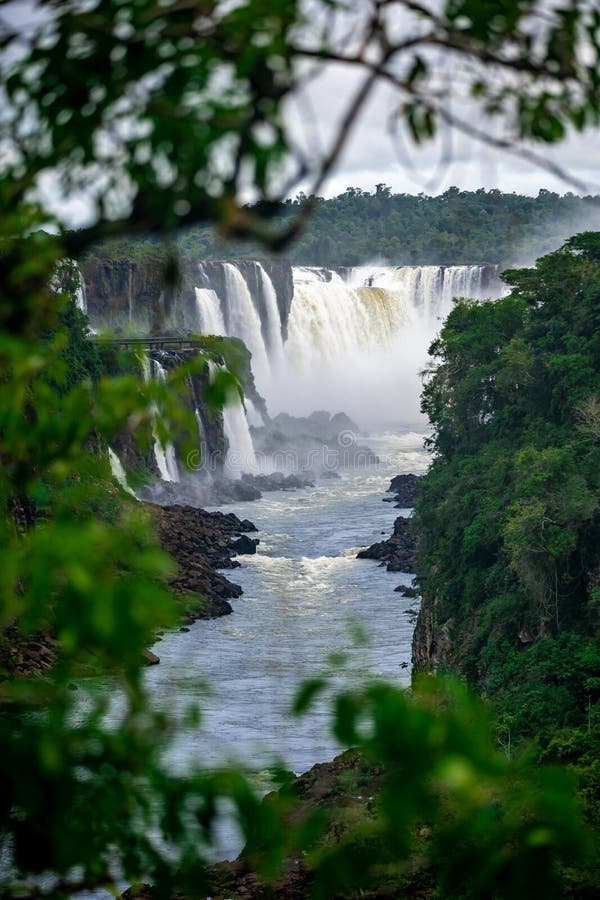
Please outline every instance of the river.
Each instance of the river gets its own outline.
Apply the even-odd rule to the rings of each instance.
[[[147,687],[155,705],[177,715],[194,703],[202,709],[201,727],[180,727],[167,761],[175,771],[184,771],[192,762],[211,767],[234,761],[253,770],[258,786],[268,786],[268,771],[276,760],[295,772],[304,772],[317,762],[331,759],[340,749],[330,730],[329,705],[325,700],[300,720],[290,717],[290,706],[302,680],[335,668],[334,686],[380,676],[401,684],[409,684],[412,635],[416,610],[415,600],[403,598],[394,588],[411,582],[411,576],[389,573],[375,561],[355,559],[358,550],[390,534],[395,517],[403,512],[381,500],[393,474],[423,471],[427,463],[421,433],[409,431],[371,436],[367,440],[382,462],[297,491],[268,493],[258,502],[233,504],[226,509],[255,522],[260,540],[256,555],[239,557],[243,566],[227,574],[245,590],[230,616],[193,624],[188,632],[168,631],[153,648],[162,661],[145,672]],[[238,840],[225,828],[217,856],[231,856],[239,849]],[[331,654],[346,655],[346,665],[328,663]],[[363,632],[366,640],[357,640],[358,632]]]

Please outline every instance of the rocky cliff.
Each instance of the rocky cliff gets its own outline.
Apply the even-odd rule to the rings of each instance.
[[[96,331],[108,331],[138,335],[191,334],[201,331],[194,288],[209,288],[225,296],[225,272],[222,261],[196,259],[189,256],[171,256],[161,247],[151,244],[144,248],[136,244],[128,248],[121,246],[98,249],[79,262],[84,284],[84,300],[91,327]],[[275,288],[284,339],[293,295],[292,268],[287,262],[264,261],[260,264]],[[241,259],[234,262],[260,306],[265,306],[264,286],[257,261]],[[264,309],[261,321],[266,322],[267,318]]]

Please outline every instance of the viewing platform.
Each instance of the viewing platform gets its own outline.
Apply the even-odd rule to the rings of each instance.
[[[171,350],[176,351],[205,349],[205,345],[201,339],[190,337],[163,337],[159,336],[135,337],[104,337],[100,335],[91,335],[90,339],[97,344],[116,347],[125,350],[141,349],[150,351],[157,350]]]

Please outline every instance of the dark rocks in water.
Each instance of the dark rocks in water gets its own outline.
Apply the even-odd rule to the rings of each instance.
[[[260,540],[250,538],[246,535],[242,535],[236,540],[231,543],[231,549],[236,553],[240,555],[247,554],[251,555],[256,553],[256,548]]]
[[[150,666],[160,664],[160,657],[148,649],[143,650],[143,658],[145,665]]]
[[[263,475],[243,474],[241,480],[244,485],[249,485],[260,491],[266,492],[280,490],[293,490],[306,487],[314,487],[314,482],[293,474],[286,475],[282,472],[274,472],[268,475]]]
[[[188,622],[201,618],[212,618],[230,613],[232,608],[227,599],[239,597],[242,593],[242,588],[231,582],[216,569],[233,568],[240,564],[231,557],[236,551],[231,544],[241,535],[257,528],[247,520],[241,520],[232,513],[210,512],[190,506],[175,505],[163,507],[153,506],[159,538],[163,547],[173,558],[177,564],[177,574],[170,580],[170,587],[176,594],[194,599],[194,604],[187,609],[186,618]]]
[[[392,502],[396,501],[396,508],[414,508],[416,501],[416,495],[418,486],[421,476],[416,475],[411,473],[398,475],[393,478],[387,491],[394,494],[396,496],[383,498],[383,502]]]
[[[244,520],[239,521],[239,526],[238,530],[245,533],[258,531],[257,527],[251,521],[247,519],[242,519]]]
[[[260,499],[262,495],[260,490],[252,484],[244,480],[229,480],[225,478],[213,479],[213,488],[215,495],[219,497],[218,502],[245,502]]]
[[[385,541],[378,542],[357,554],[357,559],[373,559],[385,563],[388,571],[393,572],[414,573],[414,560],[416,548],[416,539],[410,518],[398,517],[395,521],[393,534]]]
[[[411,586],[399,585],[393,591],[401,593],[403,597],[410,598],[416,598],[420,596],[419,590]]]

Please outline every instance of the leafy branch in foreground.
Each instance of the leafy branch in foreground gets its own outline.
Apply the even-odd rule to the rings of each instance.
[[[228,236],[250,235],[277,249],[289,241],[303,226],[326,179],[338,163],[353,130],[379,83],[392,88],[390,125],[416,144],[430,139],[445,125],[507,150],[514,149],[566,178],[554,163],[531,150],[531,143],[549,144],[599,122],[600,55],[598,10],[577,0],[540,4],[531,0],[507,0],[482,6],[473,0],[451,0],[433,7],[403,0],[348,5],[329,0],[317,0],[308,11],[296,0],[246,0],[238,4],[204,3],[200,12],[194,3],[96,1],[92,8],[74,1],[61,5],[42,0],[27,32],[11,24],[10,8],[0,19],[5,110],[0,127],[5,163],[1,197],[4,210],[13,214],[40,184],[51,182],[66,198],[90,201],[90,226],[69,237],[68,253],[78,256],[96,239],[126,232],[170,232],[182,225],[215,220]],[[324,151],[306,150],[285,114],[285,104],[296,99],[327,66],[343,67],[352,86],[337,127]],[[268,229],[268,218],[299,183],[309,184],[307,200],[283,229]],[[499,130],[472,125],[481,119],[498,122]],[[253,189],[256,206],[244,206],[249,186]],[[456,115],[456,108],[473,109],[473,115]]]
[[[249,0],[239,3],[40,2],[31,31],[18,33],[10,24],[10,3],[0,16],[3,85],[0,259],[0,627],[18,626],[24,634],[52,631],[61,643],[58,664],[45,679],[17,679],[8,664],[0,674],[0,828],[3,895],[10,895],[21,879],[50,870],[56,877],[54,896],[123,879],[151,878],[163,894],[178,880],[202,892],[206,846],[212,841],[220,797],[231,798],[257,866],[273,875],[289,837],[281,816],[266,812],[241,772],[175,776],[164,769],[161,753],[175,724],[149,708],[140,668],[141,653],[157,624],[173,619],[173,606],[161,582],[168,568],[140,508],[118,492],[108,476],[103,448],[117,430],[147,426],[159,388],[131,375],[103,378],[89,355],[73,351],[57,317],[62,300],[50,288],[57,268],[101,236],[147,231],[170,233],[179,225],[210,218],[230,234],[254,234],[277,247],[296,231],[313,203],[307,202],[284,235],[271,235],[264,220],[284,193],[278,186],[293,145],[282,118],[282,102],[297,89],[302,59],[339,60],[335,28],[309,31],[298,3]],[[586,4],[552,5],[540,20],[536,3],[507,0],[493,17],[469,0],[453,0],[436,16],[414,3],[375,2],[361,21],[359,57],[344,60],[362,67],[364,79],[345,113],[343,127],[315,168],[315,190],[340,157],[357,114],[379,78],[391,79],[402,92],[399,111],[418,140],[432,135],[438,111],[436,47],[477,67],[466,71],[466,90],[523,135],[543,140],[560,139],[566,124],[580,129],[598,118],[598,15]],[[553,849],[569,851],[580,837],[578,821],[561,776],[532,775],[535,794],[522,823],[511,800],[499,812],[494,793],[500,764],[485,752],[471,754],[465,734],[446,744],[446,729],[481,728],[470,714],[461,722],[460,702],[448,718],[428,715],[391,688],[375,687],[338,699],[338,732],[391,765],[393,797],[426,802],[425,812],[433,811],[433,795],[460,801],[446,824],[461,859],[490,858],[490,880],[508,871],[518,894],[522,861],[548,860]],[[51,236],[40,229],[57,223],[31,200],[42,180],[70,196],[92,196],[91,226],[68,236]],[[83,652],[115,670],[113,686],[121,701],[116,729],[104,723],[105,703],[83,682],[72,692]],[[397,828],[399,811],[385,806],[379,833],[396,852],[404,831]],[[392,13],[415,14],[420,25],[408,44],[392,36]],[[473,834],[461,813],[463,801],[489,833]],[[338,870],[335,853],[321,859],[322,885]],[[403,741],[410,735],[432,753],[433,768]],[[241,203],[241,189],[251,182],[260,204],[249,210]],[[360,733],[360,711],[373,718],[374,736]],[[527,359],[515,347],[512,364],[527,371]],[[490,797],[481,799],[474,770],[481,773]],[[409,761],[421,781],[401,778]],[[494,88],[498,68],[514,77]],[[444,747],[453,748],[461,760],[443,759]],[[338,3],[317,4],[322,13],[339,10]],[[450,890],[458,876],[445,869]],[[310,162],[300,154],[298,176]]]

